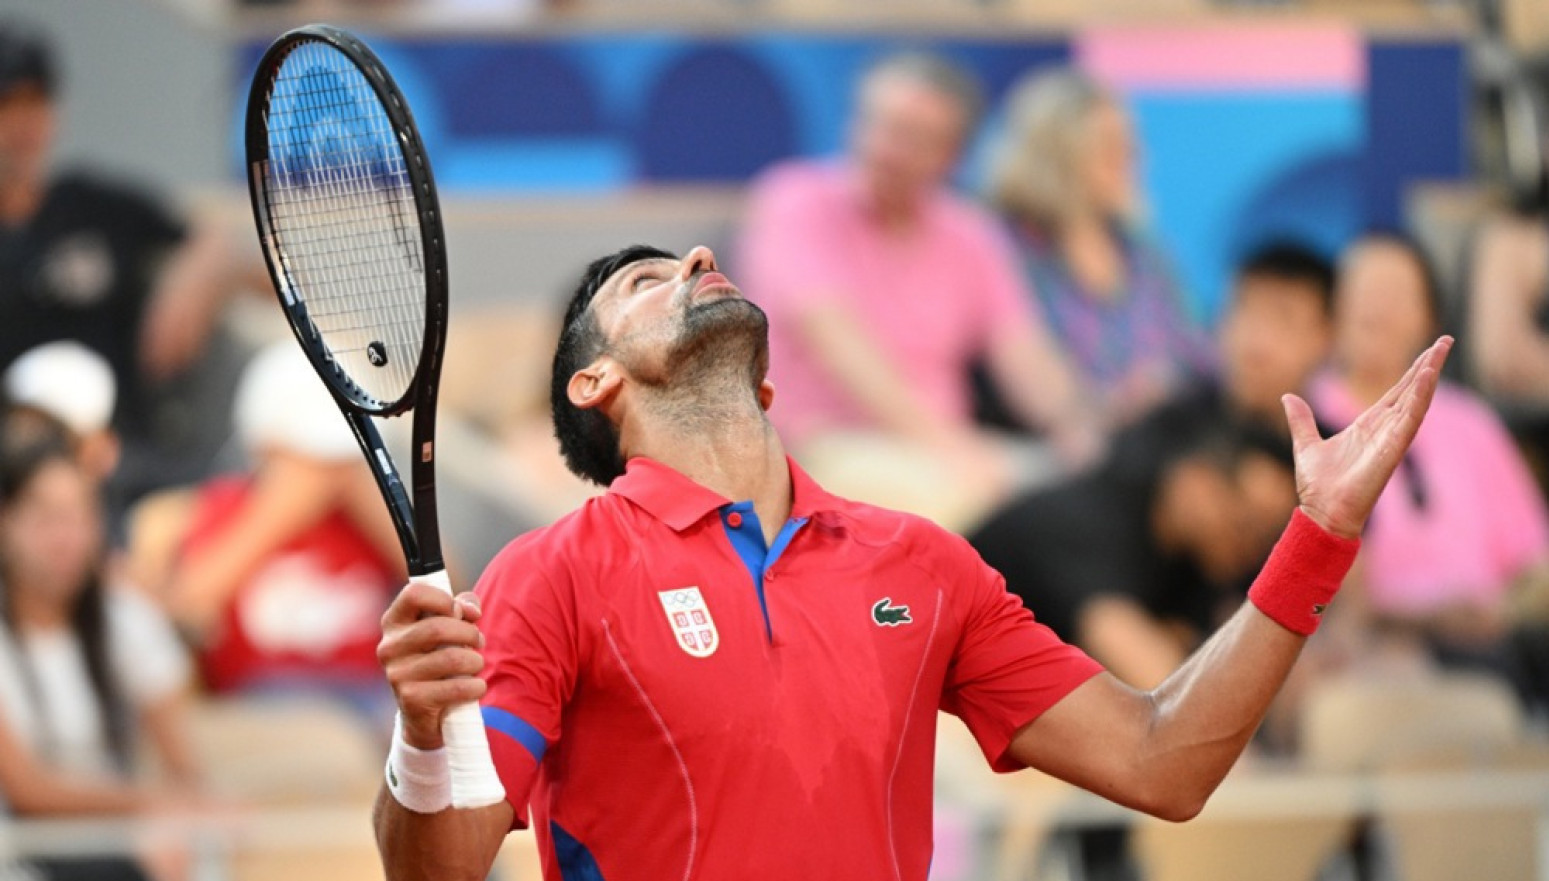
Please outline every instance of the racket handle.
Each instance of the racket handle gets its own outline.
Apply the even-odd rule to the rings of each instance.
[[[442,733],[450,768],[452,804],[454,808],[477,808],[499,803],[505,796],[505,791],[494,767],[479,706],[475,701],[452,707],[443,718]],[[412,577],[413,581],[429,584],[451,595],[453,591],[448,573],[444,569]]]

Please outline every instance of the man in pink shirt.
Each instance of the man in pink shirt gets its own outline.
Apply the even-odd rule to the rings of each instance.
[[[739,254],[748,294],[770,314],[772,378],[783,402],[771,415],[781,431],[829,481],[850,479],[844,490],[962,524],[1031,470],[1026,450],[979,431],[972,421],[968,368],[982,357],[1023,422],[1046,433],[1060,461],[1082,463],[1096,451],[1098,435],[1059,348],[1032,313],[1008,241],[990,216],[948,188],[948,180],[978,113],[980,98],[972,79],[939,59],[905,54],[881,62],[861,82],[848,156],[836,161],[796,161],[776,166],[754,182]],[[886,486],[887,498],[853,482],[869,465]]]

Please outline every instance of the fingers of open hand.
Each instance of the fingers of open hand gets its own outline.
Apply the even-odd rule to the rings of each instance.
[[[1283,396],[1282,401],[1292,439],[1293,449],[1299,452],[1322,439],[1317,427],[1315,419],[1309,405],[1297,395],[1289,394]]]

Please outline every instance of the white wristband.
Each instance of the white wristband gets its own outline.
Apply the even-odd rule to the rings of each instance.
[[[386,765],[385,774],[389,790],[397,802],[410,811],[423,814],[437,813],[451,806],[451,776],[446,747],[429,750],[420,749],[406,743],[403,736],[402,715],[395,718],[394,733]]]

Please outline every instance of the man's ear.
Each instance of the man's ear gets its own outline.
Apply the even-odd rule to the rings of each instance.
[[[623,373],[619,365],[609,358],[600,358],[591,364],[573,374],[567,386],[567,395],[570,402],[579,409],[591,409],[605,404],[613,398],[623,383]]]
[[[772,405],[775,394],[775,386],[768,379],[764,379],[760,384],[758,391],[758,397],[761,408],[765,411],[768,411]]]

